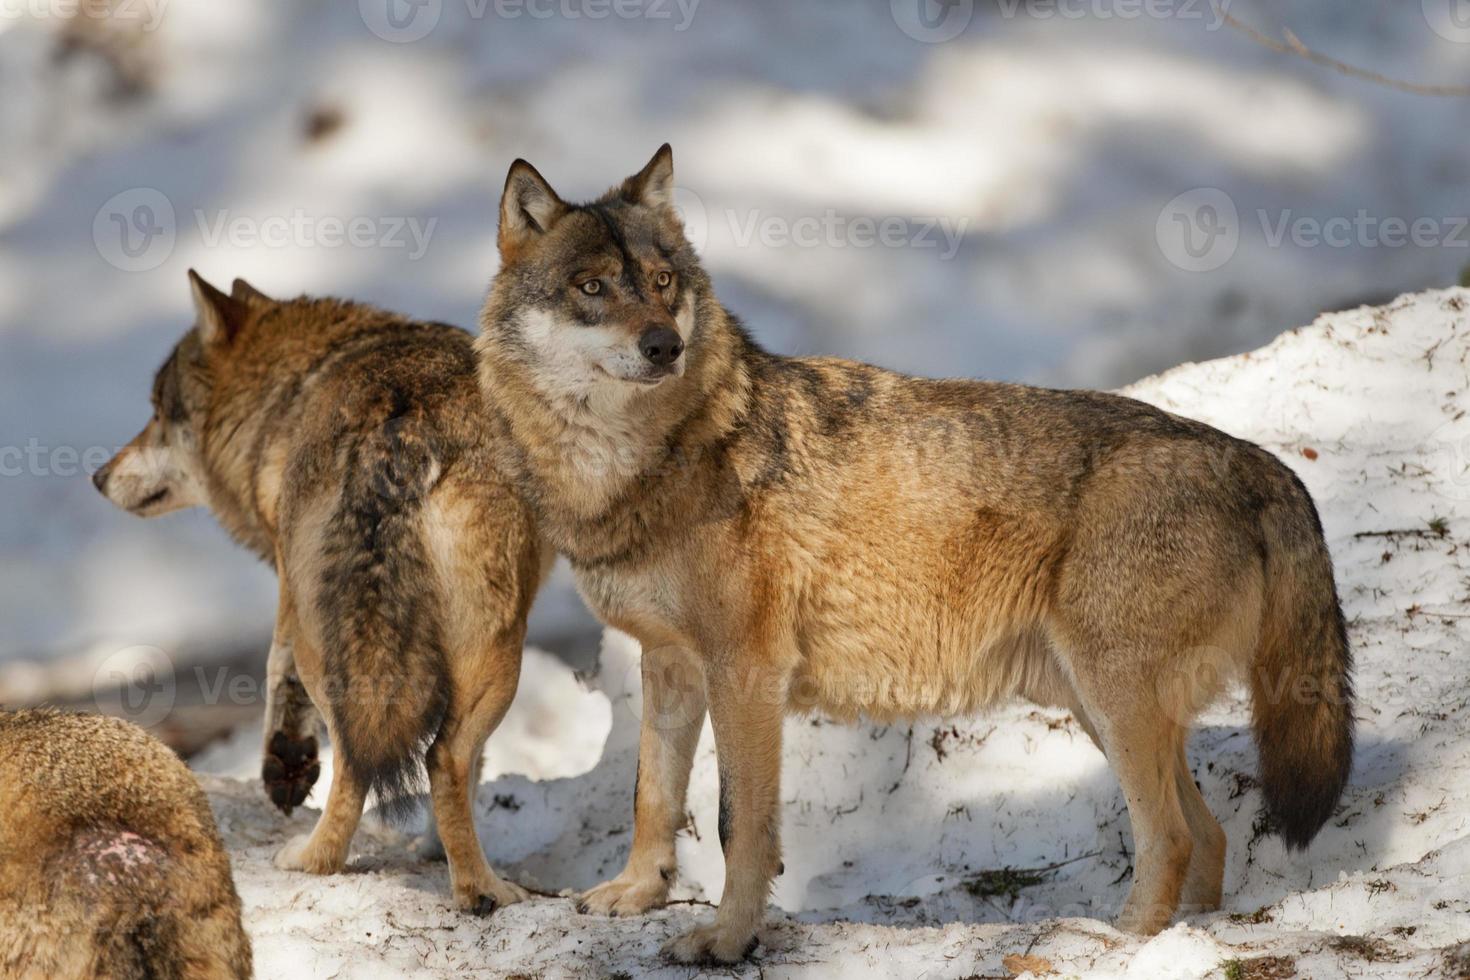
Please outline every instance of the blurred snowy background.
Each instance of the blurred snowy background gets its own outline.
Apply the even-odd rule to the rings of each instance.
[[[150,376],[189,320],[186,268],[221,283],[242,275],[270,294],[332,293],[471,327],[495,264],[497,194],[509,162],[526,156],[568,197],[588,197],[641,166],[662,141],[672,142],[686,219],[724,300],[778,351],[846,355],[913,372],[1111,387],[1184,361],[1248,350],[1320,312],[1457,281],[1470,258],[1469,99],[1400,92],[1252,42],[1205,0],[890,0],[796,3],[768,0],[0,0],[0,519],[0,701],[89,694],[97,671],[224,658],[248,674],[262,663],[276,598],[272,574],[232,546],[204,512],[143,523],[109,507],[86,476],[146,421]],[[1367,71],[1430,85],[1470,82],[1470,10],[1459,0],[1237,2],[1227,11],[1272,39],[1290,38]],[[591,663],[598,632],[560,573],[535,610],[532,642],[578,665]]]

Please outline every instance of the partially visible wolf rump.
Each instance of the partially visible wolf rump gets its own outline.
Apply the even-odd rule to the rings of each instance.
[[[235,980],[251,976],[251,951],[228,861],[206,798],[191,773],[173,753],[134,725],[112,718],[41,710],[0,713],[0,976],[22,980],[99,977],[121,980],[174,977],[180,980]]]
[[[146,517],[197,504],[207,505],[235,538],[277,568],[281,594],[269,666],[265,777],[276,803],[287,809],[303,800],[317,774],[311,700],[324,714],[339,760],[322,817],[311,835],[292,841],[276,856],[279,867],[327,874],[341,869],[369,791],[391,808],[417,787],[425,767],[437,826],[450,862],[454,901],[482,915],[527,894],[494,874],[485,859],[473,826],[472,806],[483,745],[508,708],[518,683],[527,612],[551,553],[540,546],[525,506],[497,474],[487,435],[469,335],[451,326],[413,322],[368,306],[329,299],[272,300],[242,281],[226,296],[190,272],[198,319],[158,373],[153,390],[154,416],[145,429],[95,476],[99,489],[122,508]]]
[[[1137,847],[1135,880],[1119,919],[1125,929],[1157,932],[1178,910],[1219,907],[1226,841],[1191,777],[1184,750],[1192,719],[1232,675],[1249,678],[1266,809],[1289,845],[1304,847],[1333,811],[1347,778],[1352,752],[1350,657],[1327,549],[1312,501],[1295,475],[1262,448],[1117,395],[958,380],[922,380],[839,359],[782,357],[763,351],[717,301],[674,212],[671,152],[665,146],[641,172],[590,205],[569,205],[523,160],[511,166],[499,215],[501,264],[482,315],[481,373],[499,443],[550,542],[569,556],[583,593],[601,617],[643,643],[644,708],[632,850],[624,872],[581,898],[587,909],[633,915],[666,899],[689,769],[707,703],[717,742],[727,874],[717,918],[666,947],[680,961],[738,959],[751,947],[780,858],[778,812],[782,717],[789,709],[881,718],[963,713],[1015,696],[1069,708],[1106,754],[1126,795]]]

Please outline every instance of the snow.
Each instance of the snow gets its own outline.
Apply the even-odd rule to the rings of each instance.
[[[1123,801],[1104,760],[1066,714],[1016,703],[971,719],[927,720],[908,726],[841,726],[806,717],[786,722],[783,817],[784,869],[755,961],[720,974],[771,977],[1007,976],[1030,966],[1068,977],[1216,978],[1236,959],[1243,976],[1384,976],[1446,975],[1470,938],[1470,556],[1463,550],[1470,512],[1470,290],[1407,294],[1387,305],[1325,316],[1253,353],[1177,368],[1124,390],[1264,444],[1296,469],[1319,502],[1357,657],[1359,740],[1351,782],[1339,810],[1306,854],[1288,856],[1277,839],[1257,834],[1259,795],[1244,692],[1234,692],[1202,716],[1189,753],[1198,783],[1230,839],[1223,911],[1188,918],[1152,939],[1119,934],[1108,922],[1128,889],[1132,843]],[[306,811],[284,820],[270,808],[254,779],[256,734],[218,750],[205,766],[245,777],[202,776],[230,849],[261,976],[692,976],[658,959],[660,943],[709,914],[721,887],[713,743],[706,728],[689,790],[690,825],[679,837],[680,876],[673,905],[636,920],[580,916],[559,892],[587,887],[618,871],[628,846],[639,705],[636,643],[611,630],[605,635],[598,673],[584,682],[555,658],[531,650],[517,705],[492,744],[477,809],[481,838],[499,871],[545,894],[480,921],[448,909],[446,868],[414,857],[407,845],[413,833],[366,821],[347,874],[321,879],[274,870],[272,852],[315,818]]]

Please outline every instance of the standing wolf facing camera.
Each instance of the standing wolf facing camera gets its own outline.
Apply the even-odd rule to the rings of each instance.
[[[752,948],[780,857],[778,809],[783,715],[794,709],[879,719],[968,713],[1014,696],[1069,708],[1108,757],[1125,793],[1136,841],[1135,876],[1119,925],[1145,934],[1161,930],[1179,908],[1216,909],[1221,898],[1226,840],[1186,768],[1185,745],[1192,719],[1233,675],[1250,683],[1266,810],[1289,845],[1304,847],[1335,808],[1352,756],[1350,657],[1327,548],[1310,495],[1287,468],[1260,447],[1121,396],[961,380],[924,380],[838,359],[779,357],[760,348],[717,300],[673,209],[672,154],[665,145],[643,170],[589,205],[569,205],[523,160],[510,167],[500,211],[500,267],[481,317],[480,368],[498,446],[550,543],[569,557],[584,595],[602,618],[643,643],[644,706],[632,850],[624,872],[581,897],[587,910],[633,915],[665,901],[691,762],[707,704],[718,752],[725,887],[715,920],[673,940],[665,949],[677,961],[736,961]]]
[[[450,864],[454,904],[482,915],[527,896],[524,890],[499,878],[487,863],[474,829],[472,808],[483,745],[503,717],[517,688],[528,609],[552,554],[539,543],[528,510],[494,468],[469,334],[447,325],[414,322],[368,306],[330,299],[272,300],[239,279],[227,296],[190,271],[197,319],[158,373],[152,389],[153,416],[141,433],[94,475],[98,488],[123,510],[149,517],[192,505],[207,505],[233,537],[277,569],[281,594],[269,663],[265,776],[274,800],[285,809],[303,801],[316,775],[313,702],[325,718],[338,758],[324,811],[311,835],[291,841],[275,858],[280,868],[330,874],[342,868],[369,791],[391,808],[404,802],[426,766],[433,815]]]

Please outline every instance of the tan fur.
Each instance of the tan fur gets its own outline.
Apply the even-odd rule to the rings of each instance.
[[[5,799],[0,811],[0,976],[22,980],[80,977],[222,980],[251,976],[251,953],[227,857],[205,796],[189,771],[166,747],[130,723],[99,716],[30,711],[0,713],[0,783]]]
[[[499,878],[486,861],[473,827],[472,808],[481,751],[516,693],[528,606],[552,558],[537,537],[528,510],[495,468],[466,334],[448,326],[417,323],[364,305],[304,297],[279,303],[240,281],[228,297],[192,276],[200,318],[159,376],[155,416],[139,437],[98,475],[98,486],[121,506],[149,515],[197,503],[207,504],[232,535],[276,567],[281,595],[267,677],[266,775],[285,785],[284,810],[301,800],[316,777],[314,703],[336,744],[338,761],[322,817],[311,835],[288,842],[275,859],[281,868],[328,874],[341,870],[374,778],[389,792],[410,789],[414,771],[425,763],[436,822],[450,865],[454,903],[482,915],[527,896],[524,890]],[[272,744],[286,745],[311,764],[272,757]],[[157,446],[155,465],[143,466],[138,447]]]
[[[515,167],[502,206],[502,265],[482,315],[481,374],[502,451],[548,538],[571,559],[582,593],[601,618],[639,638],[645,651],[644,700],[663,707],[644,716],[633,849],[623,874],[583,896],[586,908],[628,915],[666,899],[694,741],[707,703],[718,748],[728,877],[716,919],[666,947],[677,961],[736,960],[752,946],[778,856],[781,720],[789,710],[881,719],[970,713],[1013,696],[1069,707],[1108,755],[1129,803],[1137,848],[1135,885],[1119,918],[1125,928],[1154,933],[1181,905],[1212,909],[1219,903],[1225,841],[1183,765],[1189,722],[1230,677],[1259,668],[1319,682],[1317,706],[1257,700],[1262,718],[1319,720],[1279,772],[1321,767],[1303,780],[1319,787],[1292,826],[1309,838],[1339,793],[1351,744],[1346,650],[1330,568],[1310,500],[1289,472],[1264,451],[1204,426],[1116,396],[977,382],[921,380],[834,358],[784,358],[762,351],[715,299],[671,209],[642,191],[649,179],[672,179],[667,146],[642,173],[588,206],[569,206]],[[635,347],[646,322],[669,318],[688,326],[682,367],[651,388],[596,370]],[[504,217],[522,193],[557,202],[549,227],[514,227]],[[1267,607],[1309,629],[1279,636],[1262,624]],[[594,297],[577,291],[585,269],[604,269]],[[1274,513],[1293,530],[1278,542],[1265,532]],[[1280,779],[1267,788],[1270,806],[1291,796]],[[651,280],[667,268],[680,285],[661,292]],[[548,323],[563,345],[547,355]],[[669,681],[693,671],[700,682]]]

